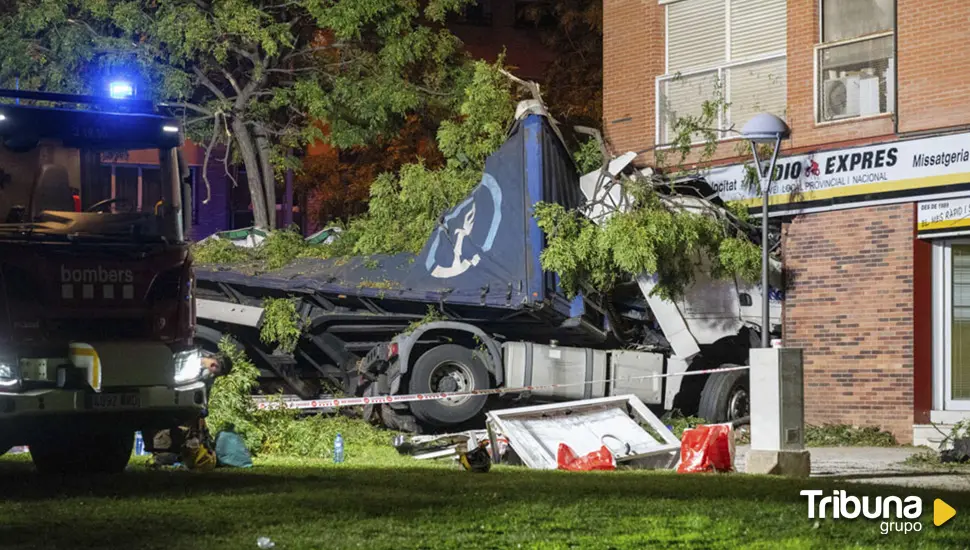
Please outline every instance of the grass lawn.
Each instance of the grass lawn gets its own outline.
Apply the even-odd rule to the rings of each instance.
[[[428,464],[397,455],[391,448],[356,452],[348,445],[348,464],[336,466],[323,460],[261,459],[252,470],[220,470],[206,474],[178,471],[148,471],[143,461],[134,461],[130,472],[122,476],[51,479],[36,476],[25,456],[0,458],[0,548],[257,548],[257,537],[269,536],[279,549],[302,548],[531,548],[845,548],[849,547],[962,548],[970,547],[970,494],[918,492],[913,490],[738,475],[679,475],[667,472],[614,472],[592,473],[540,472],[511,467],[495,468],[488,474],[470,474],[450,465]],[[808,520],[806,498],[797,494],[802,489],[849,489],[852,494],[923,496],[922,533],[881,535],[878,520]],[[938,529],[932,525],[932,501],[939,496],[958,509],[957,517]]]

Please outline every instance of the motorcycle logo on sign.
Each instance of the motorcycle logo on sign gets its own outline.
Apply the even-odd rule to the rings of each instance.
[[[436,232],[428,253],[425,265],[431,276],[441,279],[448,279],[462,274],[472,267],[478,265],[481,260],[481,254],[470,249],[477,247],[481,253],[489,252],[493,244],[501,221],[501,207],[502,195],[500,187],[494,177],[485,172],[480,184],[471,196],[446,215]],[[475,231],[475,222],[479,204],[482,204],[484,212],[491,208],[491,221],[485,234]],[[451,256],[450,261],[437,262],[437,253],[443,237],[451,247]],[[482,203],[476,202],[476,198],[480,197],[486,193]],[[451,225],[453,220],[460,220],[460,224],[456,226]]]

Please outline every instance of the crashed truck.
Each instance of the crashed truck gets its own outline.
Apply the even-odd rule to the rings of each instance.
[[[579,207],[596,194],[597,177],[581,179],[555,125],[539,107],[521,107],[503,145],[487,159],[481,180],[465,200],[444,214],[420,253],[331,259],[302,258],[278,270],[259,272],[216,266],[197,265],[197,341],[213,349],[225,335],[243,347],[260,369],[263,393],[282,392],[293,407],[318,409],[329,395],[378,396],[507,388],[512,391],[495,396],[476,395],[364,406],[365,415],[390,427],[413,431],[439,431],[464,425],[489,408],[501,408],[520,401],[556,401],[634,394],[654,410],[677,410],[713,421],[735,420],[748,414],[748,375],[744,369],[689,376],[681,373],[747,364],[749,348],[760,345],[761,288],[733,280],[713,280],[700,276],[681,301],[671,302],[650,294],[656,280],[646,273],[621,285],[607,298],[580,296],[568,299],[554,273],[543,270],[539,260],[546,241],[530,210],[537,201],[554,202],[569,208]],[[295,298],[305,329],[294,352],[285,353],[259,340],[264,298]],[[777,337],[781,295],[772,283],[772,333]],[[613,174],[628,168],[631,153],[609,164]],[[437,313],[432,321],[418,324],[431,307]],[[557,387],[515,391],[519,388],[552,385]]]
[[[193,341],[195,319],[192,292],[193,280],[189,244],[184,236],[187,167],[180,153],[181,139],[178,120],[155,114],[150,101],[0,89],[0,163],[0,398],[0,455],[14,446],[27,445],[40,472],[123,471],[132,453],[134,433],[187,424],[199,416],[206,404],[201,353]],[[146,175],[143,194],[116,194],[110,161],[129,156],[157,160],[158,170],[152,183]]]

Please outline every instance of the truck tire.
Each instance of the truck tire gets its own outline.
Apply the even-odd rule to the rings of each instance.
[[[487,367],[470,349],[454,344],[444,344],[428,350],[416,361],[409,374],[409,393],[465,392],[475,390],[488,389],[490,385]],[[411,404],[411,411],[417,419],[437,427],[447,427],[460,424],[473,418],[481,412],[486,403],[486,396],[469,396],[459,398],[419,401]]]
[[[729,422],[747,416],[750,410],[748,372],[743,370],[725,372],[715,372],[709,376],[701,393],[698,411],[698,416],[709,423],[720,423]],[[722,368],[736,367],[738,365],[726,364]]]
[[[124,471],[132,454],[134,442],[134,431],[114,431],[113,432],[79,433],[74,434],[64,433],[55,438],[45,438],[32,442],[29,447],[33,462],[38,471],[43,474],[72,474],[103,473],[116,474]]]
[[[205,350],[211,352],[219,352],[219,344],[226,334],[207,326],[201,325],[197,325],[195,335],[198,345]],[[238,347],[240,347],[238,342],[230,335],[230,341]]]

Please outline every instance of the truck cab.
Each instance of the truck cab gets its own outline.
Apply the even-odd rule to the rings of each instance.
[[[18,103],[0,103],[0,454],[15,445],[27,445],[39,471],[122,471],[130,459],[135,431],[159,429],[190,422],[202,412],[207,399],[202,358],[193,341],[195,322],[192,263],[185,235],[182,201],[184,168],[180,158],[181,133],[177,120],[157,115],[139,101],[0,90],[0,97],[14,97]],[[153,193],[120,196],[107,165],[132,156],[158,163],[160,176]],[[54,104],[85,105],[81,108],[36,106]]]

